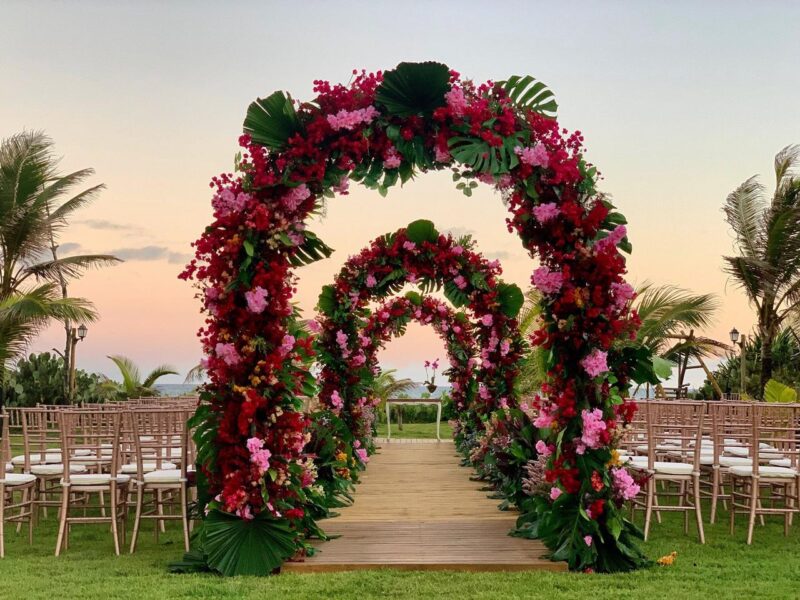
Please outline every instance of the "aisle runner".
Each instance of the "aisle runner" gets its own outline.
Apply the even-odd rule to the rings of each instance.
[[[406,569],[490,571],[513,570],[566,570],[566,563],[555,563],[542,558],[546,548],[537,541],[509,537],[508,533],[518,513],[498,511],[496,500],[488,498],[482,483],[469,480],[471,471],[460,466],[452,443],[392,443],[381,443],[382,448],[373,457],[356,490],[354,504],[341,510],[340,517],[320,522],[325,531],[342,537],[318,545],[319,552],[304,563],[286,563],[283,570],[295,572],[340,571],[382,567]]]

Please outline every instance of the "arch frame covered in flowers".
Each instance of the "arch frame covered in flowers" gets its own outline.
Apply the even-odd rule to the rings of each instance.
[[[323,288],[318,305],[321,314],[314,352],[322,367],[319,378],[321,403],[348,418],[370,404],[369,394],[376,354],[387,330],[401,316],[423,315],[434,318],[433,309],[447,309],[443,302],[413,293],[392,303],[391,309],[404,308],[402,315],[379,318],[388,307],[369,310],[370,302],[385,299],[398,292],[408,283],[416,284],[423,293],[443,289],[445,296],[455,308],[467,308],[472,317],[464,324],[474,335],[475,356],[465,356],[464,377],[455,382],[457,402],[462,396],[470,401],[459,408],[476,416],[487,414],[496,407],[516,404],[514,385],[520,359],[527,346],[520,336],[515,318],[523,302],[522,293],[516,285],[504,283],[499,277],[502,271],[499,261],[489,261],[473,250],[474,243],[467,235],[456,241],[451,235],[440,234],[429,220],[420,220],[396,231],[379,237],[345,263],[332,284]],[[370,444],[369,431],[357,421],[350,422],[356,440],[365,447]],[[448,322],[437,319],[437,333]],[[466,420],[464,425],[474,429],[480,425]],[[478,379],[472,378],[473,361],[477,369]],[[460,344],[463,351],[466,340],[461,338]],[[448,310],[442,316],[452,318]],[[409,315],[412,305],[416,309]]]
[[[315,81],[313,101],[298,103],[282,91],[254,101],[247,111],[236,172],[212,179],[214,219],[195,244],[196,256],[180,276],[197,281],[207,320],[200,332],[209,379],[201,393],[202,404],[192,422],[196,428],[201,506],[208,510],[199,539],[209,567],[226,574],[270,572],[285,559],[308,548],[303,535],[313,527],[304,508],[314,485],[303,448],[308,421],[299,397],[314,390],[307,366],[312,359],[311,338],[303,333],[291,302],[296,268],[330,255],[331,251],[305,224],[330,196],[345,194],[350,180],[385,194],[394,184],[408,182],[415,173],[452,168],[457,188],[469,195],[479,180],[499,188],[509,210],[508,227],[540,263],[531,280],[542,292],[542,326],[531,341],[547,350],[548,381],[534,403],[543,440],[550,452],[545,473],[556,498],[541,498],[531,510],[532,531],[573,569],[629,570],[648,563],[636,544],[637,529],[625,519],[611,473],[614,446],[634,406],[624,400],[632,377],[641,382],[655,379],[649,353],[631,343],[639,322],[628,306],[633,291],[625,281],[625,252],[630,251],[623,217],[596,188],[597,170],[584,159],[581,133],[566,134],[555,118],[556,104],[548,87],[528,76],[477,85],[440,63],[403,63],[384,73],[355,72],[348,86]],[[584,421],[599,412],[603,430],[584,437]]]

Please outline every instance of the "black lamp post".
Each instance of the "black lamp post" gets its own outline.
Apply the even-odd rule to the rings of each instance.
[[[740,335],[739,331],[734,327],[729,333],[730,339],[733,344],[740,346],[740,398],[743,399],[746,394],[746,364],[745,349],[746,335],[742,334]]]
[[[85,324],[81,324],[78,328],[72,328],[70,332],[71,345],[69,371],[68,394],[70,403],[74,402],[75,391],[76,347],[78,342],[84,340],[88,333],[88,329]]]

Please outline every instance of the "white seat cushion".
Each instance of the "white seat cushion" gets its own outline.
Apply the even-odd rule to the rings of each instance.
[[[787,458],[783,458],[779,459],[769,460],[769,465],[777,467],[787,468],[791,468],[791,459]]]
[[[0,479],[0,483],[10,487],[24,485],[29,484],[35,481],[36,479],[35,475],[29,474],[21,474],[9,473],[4,475],[4,478]]]
[[[5,464],[5,472],[9,472],[7,473],[13,472],[14,468],[14,465],[10,462]]]
[[[100,474],[88,474],[70,475],[70,483],[72,486],[91,485],[103,485],[110,484],[112,475],[99,473]],[[122,484],[128,483],[130,480],[130,476],[121,474],[116,476],[117,483]],[[62,486],[64,483],[63,478],[61,482]]]
[[[752,459],[745,457],[740,457],[722,456],[719,460],[719,464],[724,467],[728,467],[748,465],[752,465]]]
[[[60,452],[49,452],[42,454],[35,452],[30,454],[30,464],[41,464],[43,459],[45,464],[51,464],[60,463],[62,459]],[[20,455],[12,458],[12,464],[15,466],[23,466],[25,463],[25,455]]]
[[[663,443],[656,446],[656,451],[663,452],[675,450],[676,445],[671,444]],[[649,446],[646,444],[634,447],[636,451],[644,454],[649,451]]]
[[[724,451],[727,455],[731,456],[740,457],[749,457],[749,452],[748,448],[740,446],[725,446]]]
[[[703,453],[701,447],[701,452],[699,462],[699,464],[706,466],[713,465],[714,463],[714,458],[713,454],[709,453]],[[671,458],[683,460],[693,460],[693,455],[676,451],[666,452],[666,455]]]
[[[693,470],[693,465],[687,463],[677,462],[668,462],[656,461],[652,467],[656,474],[681,475],[691,475]],[[637,461],[632,464],[633,469],[647,470],[648,466],[646,462],[639,462]]]
[[[160,469],[162,470],[157,470],[144,474],[144,483],[180,483],[181,479],[181,471],[178,469],[168,469],[170,470]]]
[[[137,474],[137,463],[129,463],[122,466],[120,470],[121,473],[130,474]],[[154,471],[157,469],[157,461],[143,461],[143,471],[146,473]],[[161,470],[173,470],[177,467],[173,462],[161,461]]]
[[[792,478],[797,476],[797,471],[789,468],[785,468],[774,466],[765,466],[761,465],[758,470],[759,477]],[[747,466],[738,466],[729,468],[732,475],[745,477],[753,475],[753,468],[751,464]]]
[[[743,444],[739,441],[737,439],[729,438],[725,438],[723,441],[724,445],[729,446],[742,446]]]
[[[64,464],[50,464],[46,465],[36,465],[31,467],[31,473],[35,475],[44,476],[59,475],[63,473],[64,468]],[[86,471],[86,466],[75,464],[70,464],[70,473],[82,473]]]

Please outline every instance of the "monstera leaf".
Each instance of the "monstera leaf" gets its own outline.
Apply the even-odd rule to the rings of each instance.
[[[420,244],[427,241],[433,243],[437,241],[439,234],[432,221],[422,219],[415,221],[408,225],[406,232],[408,239],[416,244]]]
[[[555,117],[558,105],[551,90],[543,83],[530,76],[512,76],[507,80],[498,83],[517,107],[538,113],[548,117]]]
[[[317,307],[320,312],[328,317],[332,316],[337,304],[335,289],[332,285],[324,285],[319,296]]]
[[[245,575],[268,575],[294,554],[296,550],[295,534],[286,522],[275,519],[265,511],[249,521],[217,510],[211,510],[203,524],[203,548],[208,566],[212,569],[226,576]]]
[[[512,284],[500,283],[497,288],[501,310],[507,317],[512,318],[517,316],[524,303],[524,296],[518,285]]]
[[[302,128],[290,97],[280,90],[265,98],[256,100],[249,105],[243,125],[244,132],[249,134],[254,142],[268,147],[274,150],[282,150],[290,137],[302,130]]]
[[[446,65],[435,62],[412,63],[402,62],[395,69],[384,73],[382,82],[376,91],[376,103],[383,106],[390,115],[405,116],[424,114],[430,114],[437,108],[445,104],[444,94],[449,90],[449,69]]]

